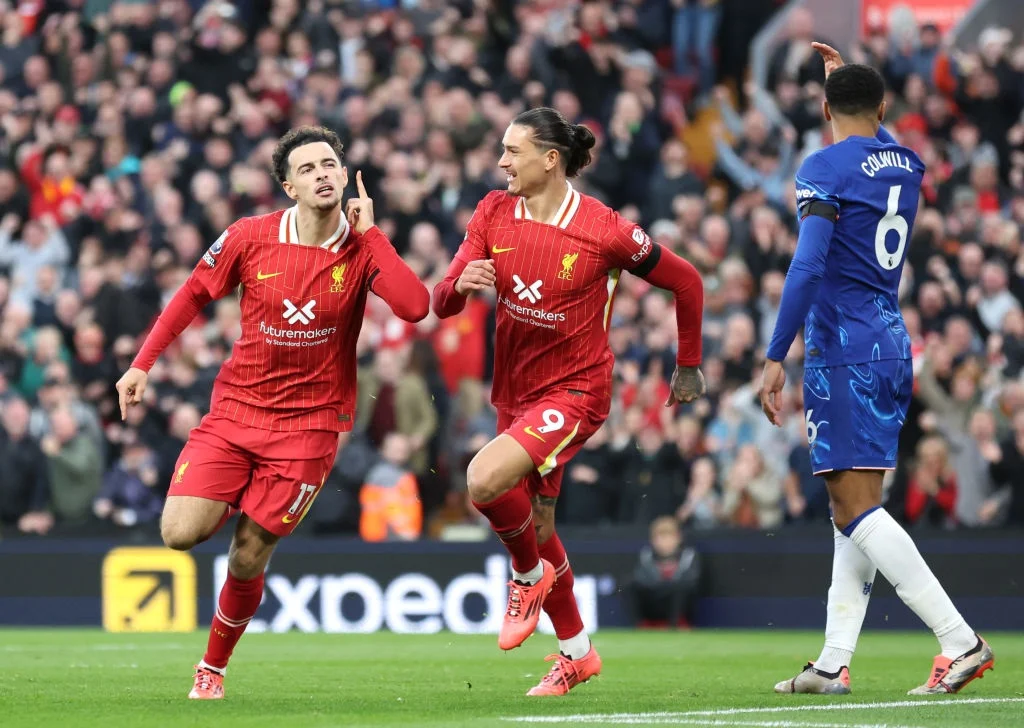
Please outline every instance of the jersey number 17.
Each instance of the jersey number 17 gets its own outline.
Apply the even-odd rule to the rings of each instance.
[[[889,188],[886,214],[881,218],[876,228],[875,239],[875,246],[876,258],[883,269],[892,270],[898,267],[902,260],[905,252],[909,228],[907,220],[899,214],[899,201],[902,185],[894,185]],[[886,245],[886,239],[889,231],[895,231],[898,236],[898,243],[895,251],[889,252]]]

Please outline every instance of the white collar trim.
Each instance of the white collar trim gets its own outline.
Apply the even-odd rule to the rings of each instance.
[[[279,225],[279,243],[294,244],[300,244],[297,225],[298,205],[285,210]],[[343,213],[340,218],[339,226],[332,236],[318,246],[319,247],[336,253],[349,238],[351,229]]]
[[[580,194],[567,181],[567,191],[560,206],[551,220],[547,224],[565,229],[573,219],[581,201]],[[534,220],[525,202],[525,198],[518,197],[515,208],[515,219]]]

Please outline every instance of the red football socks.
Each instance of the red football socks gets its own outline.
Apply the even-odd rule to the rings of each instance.
[[[513,572],[526,573],[538,566],[540,558],[532,516],[532,506],[526,491],[520,487],[515,487],[491,502],[482,504],[474,501],[474,505],[490,522],[494,531],[506,547],[511,557]]]
[[[543,609],[550,617],[558,639],[567,640],[581,633],[584,627],[577,603],[573,592],[574,576],[564,548],[557,534],[553,534],[539,549],[540,556],[555,566],[556,580],[555,585],[543,604]]]
[[[229,572],[220,593],[217,610],[212,621],[206,654],[203,659],[207,666],[223,670],[226,666],[235,646],[258,608],[262,597],[264,585],[264,574],[247,581],[241,581]]]

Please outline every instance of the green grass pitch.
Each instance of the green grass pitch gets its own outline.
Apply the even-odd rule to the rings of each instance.
[[[465,727],[570,724],[576,726],[663,725],[771,728],[925,728],[953,726],[1007,728],[1024,726],[1024,634],[989,633],[997,668],[956,696],[912,699],[904,693],[927,678],[936,643],[928,633],[873,633],[863,636],[853,668],[853,696],[779,696],[770,692],[774,683],[791,675],[819,651],[821,635],[803,632],[600,632],[594,640],[604,659],[604,674],[561,698],[528,698],[523,695],[545,672],[544,656],[555,646],[554,638],[537,634],[513,653],[501,653],[493,636],[426,635],[247,634],[237,648],[226,681],[226,700],[214,702],[188,701],[192,668],[204,649],[206,634],[112,634],[83,630],[0,630],[0,724],[6,728],[148,728],[259,728],[357,726]]]

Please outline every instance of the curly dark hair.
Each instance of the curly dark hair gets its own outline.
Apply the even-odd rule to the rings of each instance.
[[[872,67],[860,64],[848,64],[833,71],[826,80],[824,88],[826,100],[834,113],[846,115],[874,114],[884,99],[885,87],[882,75]]]
[[[276,178],[281,183],[286,182],[289,166],[288,159],[291,152],[298,147],[317,142],[325,142],[334,150],[340,162],[344,160],[344,147],[338,135],[332,130],[322,126],[301,126],[288,131],[278,142],[273,152],[272,159],[273,170]]]

